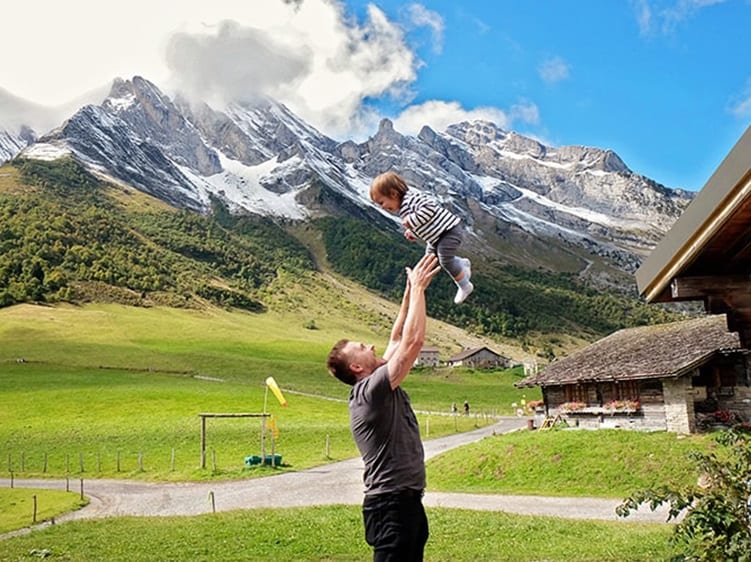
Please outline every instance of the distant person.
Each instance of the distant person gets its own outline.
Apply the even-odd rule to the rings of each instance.
[[[469,259],[457,257],[456,254],[463,240],[464,232],[460,218],[442,206],[429,194],[409,188],[403,178],[394,172],[385,172],[374,178],[370,188],[370,196],[372,201],[385,210],[399,215],[405,230],[404,235],[410,241],[415,241],[418,237],[426,243],[426,253],[437,254],[440,265],[448,272],[458,287],[454,302],[460,305],[473,291],[474,287],[470,280],[471,276],[471,263]]]
[[[407,283],[399,312],[392,328],[389,342],[382,358],[376,355],[374,346],[343,339],[335,344],[327,358],[327,368],[332,375],[352,387],[349,398],[350,425],[354,439],[363,458],[365,494],[362,508],[366,541],[373,549],[375,562],[395,561],[422,561],[425,544],[429,534],[428,523],[422,502],[425,485],[424,451],[416,417],[407,394],[400,385],[410,371],[424,343],[426,323],[425,290],[440,269],[435,255],[424,255],[414,268],[407,268]]]
[[[465,401],[463,407],[464,411],[464,415],[469,415],[470,410],[470,406],[468,402],[469,401]]]
[[[458,410],[456,402],[453,402],[451,408],[452,414],[455,414],[459,411]]]

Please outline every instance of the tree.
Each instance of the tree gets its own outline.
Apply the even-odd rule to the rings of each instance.
[[[690,561],[715,562],[724,561],[751,562],[751,441],[748,433],[736,428],[718,433],[717,441],[722,447],[716,451],[706,454],[695,451],[689,453],[689,458],[694,461],[698,470],[697,484],[681,490],[670,489],[666,486],[638,491],[624,501],[616,510],[619,516],[625,517],[642,504],[648,504],[652,510],[665,503],[670,506],[668,520],[677,519],[683,514],[683,519],[675,526],[672,539],[675,544],[682,546],[684,553],[675,557],[673,561]]]

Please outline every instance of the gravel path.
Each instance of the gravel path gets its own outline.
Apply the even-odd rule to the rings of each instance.
[[[340,504],[361,504],[363,495],[362,482],[363,465],[359,457],[298,472],[290,472],[249,480],[199,483],[149,483],[108,479],[84,479],[84,492],[91,504],[82,509],[57,518],[57,522],[80,519],[130,515],[145,516],[195,515],[236,509],[269,508]],[[493,495],[437,492],[428,491],[423,499],[426,506],[498,511],[520,514],[543,515],[569,518],[619,521],[666,522],[667,509],[659,509],[654,512],[645,507],[624,520],[616,516],[615,508],[621,501],[612,499]],[[510,417],[475,431],[429,440],[424,443],[426,459],[448,450],[489,436],[519,429],[526,425],[526,419]],[[44,479],[14,479],[14,486],[47,489],[65,489],[65,481]],[[70,490],[78,491],[79,480],[71,480]],[[10,487],[10,479],[0,479],[0,486]]]

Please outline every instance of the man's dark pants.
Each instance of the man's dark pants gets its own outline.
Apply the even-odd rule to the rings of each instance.
[[[429,535],[428,523],[422,502],[422,491],[412,490],[367,496],[363,503],[363,512],[366,540],[374,549],[374,562],[422,562],[424,547]]]

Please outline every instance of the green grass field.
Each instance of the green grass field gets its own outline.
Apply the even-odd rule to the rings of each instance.
[[[71,491],[45,490],[22,488],[0,489],[0,534],[29,526],[35,523],[39,524],[48,521],[61,514],[81,508],[89,502],[81,499],[80,494]]]
[[[318,322],[320,330],[305,329],[306,313],[262,314],[139,309],[108,305],[45,307],[23,305],[0,310],[0,472],[18,477],[127,478],[160,481],[246,478],[281,470],[298,470],[357,455],[349,430],[346,401],[348,388],[327,375],[323,363],[331,343],[343,335],[384,345],[382,329],[351,331],[343,319]],[[131,518],[67,523],[2,541],[0,560],[25,560],[36,556],[62,560],[359,560],[369,558],[357,506],[289,510],[261,510],[187,518]],[[654,481],[689,483],[695,478],[682,455],[687,449],[712,446],[708,437],[679,438],[661,433],[559,431],[499,435],[441,455],[427,463],[429,489],[481,493],[621,496]],[[669,526],[560,520],[446,509],[430,509],[432,535],[426,555],[431,560],[669,560]],[[406,383],[426,439],[492,422],[494,414],[512,414],[512,403],[539,398],[539,394],[513,387],[520,371],[484,372],[455,369],[415,370]],[[244,456],[260,453],[260,424],[257,419],[208,420],[207,467],[199,468],[199,412],[262,412],[265,398],[281,432],[274,446],[283,457],[282,468],[244,466]],[[283,409],[264,385],[269,374],[278,381],[290,406]],[[20,524],[0,509],[0,529],[29,525],[27,504]],[[468,400],[477,415],[451,417],[450,405]],[[0,505],[10,505],[17,490],[0,490]],[[57,514],[71,507],[57,504]]]
[[[57,307],[52,308],[23,306],[0,310],[0,386],[0,462],[3,469],[27,476],[74,476],[182,480],[248,477],[271,469],[244,467],[244,457],[261,453],[261,424],[257,418],[207,419],[207,467],[200,470],[200,413],[262,413],[265,407],[275,418],[279,433],[274,452],[283,456],[283,470],[297,470],[357,455],[349,430],[347,404],[348,388],[328,375],[323,364],[330,345],[346,332],[343,328],[306,330],[302,319],[284,315],[137,309],[117,306]],[[525,395],[512,384],[521,376],[518,371],[483,373],[464,370],[417,371],[404,386],[412,396],[425,437],[434,437],[492,422],[489,413],[511,414],[513,404]],[[271,393],[266,392],[265,379],[272,375],[284,391],[289,407],[282,408]],[[478,416],[448,417],[451,403],[469,400]],[[365,341],[373,341],[377,334],[354,333]]]
[[[691,450],[708,450],[715,443],[709,435],[678,436],[667,432],[643,433],[621,430],[575,431],[567,430],[520,432],[489,437],[456,450],[449,451],[429,462],[429,482],[432,489],[455,492],[563,496],[591,496],[623,499],[635,490],[667,484],[677,488],[696,483],[697,473],[685,454]]]
[[[371,559],[372,555],[363,538],[361,510],[357,505],[269,510],[251,510],[190,517],[137,518],[129,517],[65,523],[28,535],[7,539],[0,543],[0,562],[19,562],[42,558],[77,562],[188,561],[222,562],[251,561],[361,561]],[[425,560],[437,562],[515,561],[650,562],[669,560],[672,552],[668,543],[670,526],[614,522],[574,521],[552,518],[519,516],[463,510],[427,509],[432,534],[426,546]]]

